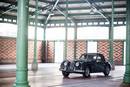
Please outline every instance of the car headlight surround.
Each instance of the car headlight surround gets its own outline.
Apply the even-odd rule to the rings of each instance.
[[[79,62],[76,62],[75,66],[76,64],[77,68],[79,66]]]
[[[67,66],[67,62],[64,62],[64,66]]]

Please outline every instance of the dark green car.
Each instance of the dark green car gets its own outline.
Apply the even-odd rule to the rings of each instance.
[[[76,73],[83,74],[83,77],[90,77],[90,73],[96,73],[103,72],[105,76],[108,76],[110,72],[111,68],[111,64],[107,61],[105,59],[103,55],[104,54],[96,53],[84,53],[86,54],[82,54],[79,59],[76,59],[72,61],[66,60],[63,61],[60,66],[60,72],[61,70],[64,77],[68,77],[70,73]]]

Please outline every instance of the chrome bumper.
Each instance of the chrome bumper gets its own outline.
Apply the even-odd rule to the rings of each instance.
[[[75,72],[83,73],[84,71],[85,70],[80,70],[72,69],[74,70],[68,69],[64,69],[66,68],[62,69],[60,68],[59,70],[61,71],[72,72],[74,73]]]

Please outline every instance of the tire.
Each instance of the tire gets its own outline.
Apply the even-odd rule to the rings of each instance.
[[[84,72],[83,75],[83,77],[87,78],[90,77],[90,69],[87,67]]]
[[[66,78],[68,77],[70,73],[68,72],[62,71],[62,75]]]
[[[104,72],[105,77],[106,76],[108,76],[110,72],[110,69],[107,65]]]

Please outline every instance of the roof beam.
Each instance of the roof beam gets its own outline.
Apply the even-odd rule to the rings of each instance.
[[[9,11],[16,9],[15,5],[14,7],[13,7],[9,9],[5,9],[5,11],[1,13],[0,12],[0,16],[7,13],[7,12],[11,12]],[[9,7],[8,6],[8,8],[9,8]]]
[[[93,15],[89,13],[78,13],[74,14],[76,13],[72,13],[68,15],[69,17],[74,18],[72,17],[83,16],[94,16],[95,14],[95,16],[100,14],[97,13],[93,14]],[[122,15],[126,15],[126,11],[121,11],[123,12],[114,12],[115,15],[119,15],[117,14]],[[52,15],[52,17],[62,17],[64,15],[62,14],[58,14],[60,13]],[[49,15],[45,14],[39,14],[39,16],[47,17]],[[105,13],[103,14],[105,15],[111,15],[111,12],[107,12]],[[2,17],[4,17],[6,15],[10,16],[8,15],[10,14],[3,14]],[[32,12],[29,13],[30,15],[34,13]],[[14,14],[18,14],[15,12],[17,11],[13,12]]]
[[[8,3],[13,4],[17,4],[17,0],[0,0],[0,2]],[[53,4],[54,2],[46,0],[40,0],[38,1],[42,2],[50,4]]]
[[[68,15],[72,17],[75,16],[85,16],[90,15],[94,16],[95,15],[100,15],[97,13],[93,14],[87,13],[72,13]],[[126,11],[121,11],[123,12],[114,12],[114,14],[126,14]],[[111,15],[111,12],[107,12],[103,14],[106,15],[108,15],[106,14]],[[60,14],[54,14],[56,15],[52,15],[55,16],[63,16]]]
[[[66,14],[62,11],[61,11],[59,7],[56,7],[57,11],[61,13],[65,18],[66,16]],[[73,23],[75,23],[73,18],[68,16],[68,19]]]
[[[88,1],[90,0],[83,0],[90,4],[93,8],[97,10],[98,13],[102,16],[103,16],[103,19],[104,17],[106,21],[109,22],[109,21],[106,16],[95,7],[95,3],[93,6],[93,4]]]
[[[74,10],[87,10],[91,8],[89,7],[77,7],[75,8],[68,8],[69,11]],[[115,9],[120,8],[125,8],[127,7],[123,4],[121,5],[114,6]],[[47,6],[39,8],[39,12],[41,10],[47,10],[49,8],[46,8],[52,5],[47,5]],[[98,8],[100,9],[111,9],[111,6],[102,6],[100,7]],[[6,7],[0,7],[1,11],[5,11],[10,9]],[[16,9],[12,11],[18,11]],[[62,11],[65,11],[65,9],[62,9]],[[62,7],[59,5],[58,5],[58,6]]]
[[[58,8],[56,8],[58,12],[60,12],[65,18],[66,16],[66,14]],[[74,22],[73,18],[69,17],[68,18],[73,24]]]
[[[0,2],[8,3],[9,4],[17,6],[17,2],[15,2],[17,1],[13,2],[9,0],[0,0]],[[51,5],[53,4],[49,2],[51,1],[45,1],[43,2],[48,3],[50,4],[44,7],[38,7],[39,10],[42,10],[40,9],[45,10],[46,8],[46,7]],[[30,5],[28,6],[35,9],[35,5],[28,4]],[[38,1],[42,1],[42,2],[44,1],[40,0]]]
[[[70,10],[87,10],[91,8],[89,7],[73,7],[75,8],[71,7],[67,9]],[[117,8],[126,8],[125,4],[120,5],[114,6],[115,10]],[[111,9],[111,6],[100,6],[99,9]],[[60,5],[59,5],[59,6],[63,7]],[[65,9],[62,10],[65,11]]]
[[[82,4],[83,3],[84,5],[84,1],[82,0],[78,0],[80,1],[68,1],[69,4]],[[96,3],[99,2],[111,2],[111,0],[94,0],[90,2]],[[64,1],[60,1],[59,4],[65,4],[65,2]],[[127,1],[125,0],[119,0],[122,1]],[[116,1],[120,1],[118,0],[113,0]]]
[[[79,23],[94,22],[107,22],[103,19],[105,18],[100,18],[96,19],[77,19],[76,21]],[[58,24],[63,23],[66,21],[62,19],[63,20],[50,20],[49,24],[50,23],[60,23]],[[120,18],[121,19],[117,18],[114,18],[115,22],[118,21],[126,21],[126,18],[124,17]],[[70,21],[69,23],[71,23]]]
[[[100,18],[96,19],[77,19],[76,21],[79,23],[86,23],[89,22],[87,23],[92,22],[105,22],[104,18]],[[48,23],[59,24],[64,23],[66,21],[62,19],[63,20],[50,20],[50,22]],[[16,16],[5,15],[6,16],[2,17],[6,19],[17,20]],[[120,21],[118,22],[122,21],[126,21],[126,17],[123,17],[119,18],[114,18],[115,22]],[[43,23],[43,20],[42,19],[38,19],[39,23]],[[30,19],[29,18],[30,22],[35,22],[35,20],[34,19]],[[1,20],[0,22],[5,23],[3,22],[8,22],[8,21]],[[14,24],[13,20],[12,22],[10,22],[8,23],[13,23]],[[125,25],[123,24],[119,24],[119,26],[121,25]],[[72,22],[67,22],[70,23]],[[98,25],[97,24],[97,26],[98,26]]]
[[[56,7],[59,1],[60,0],[56,0],[56,1],[50,12],[52,12]],[[46,17],[45,26],[47,24],[49,19],[50,19],[51,15],[49,12],[47,19]]]
[[[42,0],[38,0],[41,2],[47,3],[50,4],[54,4],[54,1]]]
[[[0,2],[8,3],[14,5],[18,4],[17,3],[17,1],[13,0],[14,1],[8,0],[0,0]]]

